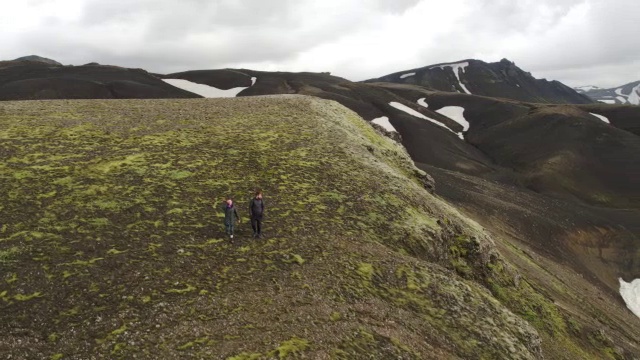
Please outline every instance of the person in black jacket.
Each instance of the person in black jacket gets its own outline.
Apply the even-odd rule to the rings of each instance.
[[[226,201],[223,203],[222,208],[225,214],[224,222],[227,235],[229,235],[232,240],[234,236],[234,226],[236,222],[240,223],[240,218],[234,205],[233,199],[229,196]]]
[[[264,203],[262,191],[259,189],[257,189],[254,196],[251,200],[249,206],[250,215],[251,223],[254,233],[254,237],[261,238],[262,236],[262,222],[264,214]]]

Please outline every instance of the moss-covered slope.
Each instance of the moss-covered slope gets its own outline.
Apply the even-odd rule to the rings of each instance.
[[[333,102],[298,95],[233,99],[10,102],[0,104],[0,353],[20,358],[218,358],[222,359],[297,358],[496,358],[529,359],[541,356],[540,332],[571,356],[600,358],[598,350],[577,347],[556,307],[509,270],[480,228],[423,189],[412,163],[402,148],[378,134],[356,114]],[[255,240],[246,221],[239,226],[234,243],[225,238],[218,207],[225,195],[234,195],[243,213],[253,187],[264,188],[268,209],[264,239]]]

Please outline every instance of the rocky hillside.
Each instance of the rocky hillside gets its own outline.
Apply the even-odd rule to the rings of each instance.
[[[638,172],[640,139],[634,135],[640,120],[640,111],[635,107],[619,107],[594,104],[556,106],[455,93],[432,91],[420,86],[389,83],[355,83],[323,73],[308,73],[264,72],[240,69],[221,70],[206,70],[167,75],[164,77],[182,79],[220,89],[242,89],[237,96],[276,94],[304,94],[337,101],[354,111],[367,120],[386,119],[391,129],[402,136],[402,140],[415,162],[475,175],[495,177],[515,177],[518,184],[541,193],[579,200],[587,203],[609,207],[637,207],[640,201],[636,187],[626,180]],[[598,139],[604,136],[611,140],[604,142]],[[563,167],[567,162],[576,166]]]
[[[596,101],[608,104],[623,104],[640,105],[640,81],[636,81],[619,87],[609,89],[605,89],[594,87],[584,87],[576,89],[578,92],[587,96]]]
[[[337,101],[370,122],[381,132],[401,142],[417,166],[435,177],[436,194],[462,211],[465,217],[477,222],[493,235],[493,241],[500,254],[519,272],[509,278],[498,276],[498,281],[491,280],[482,266],[465,267],[441,254],[436,257],[435,262],[479,283],[511,310],[534,327],[542,340],[542,353],[554,359],[601,358],[639,353],[640,321],[627,309],[620,293],[622,283],[640,279],[639,245],[640,238],[640,194],[633,180],[639,172],[640,106],[592,103],[574,105],[554,104],[539,100],[532,102],[462,93],[465,77],[461,76],[458,91],[438,91],[423,86],[392,82],[355,83],[326,73],[263,72],[244,69],[190,71],[166,75],[143,73],[146,78],[192,97],[246,96],[280,94],[300,94]],[[197,102],[122,102],[124,113],[115,117],[139,124],[139,117],[128,114],[150,113],[127,137],[137,138],[156,126],[149,117],[188,124],[194,119],[223,118],[241,122],[232,137],[243,138],[255,113],[250,99],[234,102],[210,100],[193,109],[186,109]],[[519,286],[521,277],[542,296],[536,305],[521,301],[521,291],[505,291],[505,284]],[[399,251],[432,260],[433,247],[427,250],[404,244]],[[87,110],[95,120],[103,118],[91,106],[107,106],[101,102],[88,102],[68,117],[73,118]],[[246,115],[223,116],[221,107],[233,108],[232,104],[243,104]],[[280,112],[269,115],[288,120],[287,111],[299,112],[288,105]],[[163,135],[166,146],[175,146],[167,139],[184,133],[171,131]],[[264,132],[280,139],[282,134],[265,128]],[[458,255],[459,245],[443,247]],[[131,97],[144,97],[145,93],[130,92]],[[442,72],[454,67],[450,64],[441,66]],[[323,142],[321,146],[336,147],[334,143]],[[195,154],[204,151],[199,147],[191,149]],[[366,145],[374,154],[377,146]],[[427,181],[428,188],[433,191],[433,182]],[[550,308],[539,301],[554,303]],[[100,69],[114,68],[92,64]],[[299,126],[282,119],[293,128]],[[109,107],[108,113],[120,114]],[[443,75],[452,79],[456,73]]]
[[[606,292],[589,299],[593,286],[570,271],[556,273],[555,263],[486,233],[483,228],[425,189],[426,175],[415,168],[407,153],[392,140],[380,135],[357,115],[336,103],[307,96],[232,99],[11,102],[0,103],[1,204],[0,255],[0,352],[18,358],[74,358],[99,357],[256,359],[277,357],[438,359],[442,358],[595,359],[639,356],[640,321],[628,318],[621,303],[606,301]],[[225,238],[217,208],[224,196],[234,195],[244,216],[244,203],[255,186],[263,187],[267,196],[266,240],[252,240],[247,223],[240,224],[234,243]]]
[[[437,193],[464,210],[466,214],[505,240],[498,245],[524,273],[534,272],[538,287],[542,288],[574,318],[590,322],[595,317],[597,325],[628,332],[638,321],[620,296],[620,279],[629,282],[640,277],[640,264],[637,260],[640,229],[640,194],[632,180],[639,171],[639,139],[636,134],[640,118],[640,107],[597,104],[571,105],[542,104],[456,93],[433,91],[420,86],[389,83],[354,83],[325,74],[270,73],[247,70],[225,70],[237,75],[237,85],[216,83],[213,75],[208,80],[212,86],[237,86],[251,78],[257,79],[254,85],[240,92],[239,96],[275,93],[298,93],[336,100],[355,111],[364,118],[387,128],[395,139],[399,137],[418,167],[433,175],[436,180]],[[535,268],[554,269],[542,277]],[[629,323],[626,331],[619,328],[620,321]],[[612,316],[617,320],[606,320],[597,314]],[[610,308],[614,302],[620,311]]]
[[[0,290],[0,351],[17,358],[85,358],[89,356],[165,358],[194,357],[233,358],[287,357],[392,358],[484,357],[534,359],[542,355],[537,330],[496,300],[486,286],[488,282],[518,293],[520,303],[545,309],[538,319],[555,327],[555,307],[521,279],[516,290],[512,281],[513,275],[483,230],[425,190],[407,154],[396,143],[381,136],[355,114],[334,103],[306,97],[281,97],[226,100],[106,102],[96,101],[3,103],[0,121],[3,161],[0,253],[3,281]],[[269,203],[265,240],[252,240],[247,224],[241,224],[234,243],[224,236],[218,206],[225,195],[234,195],[244,216],[244,203],[255,185],[263,187]],[[568,346],[572,340],[568,333],[563,334]]]
[[[594,102],[588,97],[580,94],[560,82],[534,78],[530,73],[524,71],[506,58],[499,62],[493,63],[488,63],[478,60],[466,60],[453,63],[446,63],[398,72],[374,79],[369,80],[366,82],[389,82],[403,84],[418,85],[429,89],[450,92],[454,92],[540,103],[565,103],[580,104]]]
[[[92,65],[74,66],[63,66],[55,61],[34,56],[30,56],[10,61],[0,61],[0,100],[59,99],[103,99],[126,98],[183,98],[200,97],[167,84],[156,77],[141,69],[130,69],[113,66]]]

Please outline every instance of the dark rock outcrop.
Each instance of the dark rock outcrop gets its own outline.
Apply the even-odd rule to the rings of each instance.
[[[373,123],[371,123],[372,127],[381,134],[392,139],[393,140],[399,143],[402,143],[402,139],[401,135],[397,132],[393,131],[388,131],[383,127],[377,124]]]

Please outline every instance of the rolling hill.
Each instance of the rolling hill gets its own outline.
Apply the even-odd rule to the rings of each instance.
[[[192,98],[201,96],[173,87],[169,85],[142,69],[131,69],[114,66],[93,65],[89,64],[81,66],[62,66],[52,60],[44,61],[37,57],[27,57],[10,61],[0,61],[0,100],[29,100],[52,99],[105,99],[128,98]]]

